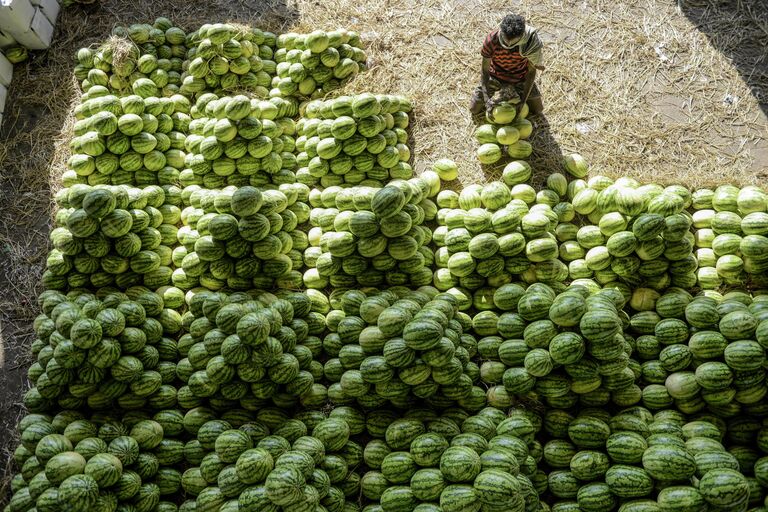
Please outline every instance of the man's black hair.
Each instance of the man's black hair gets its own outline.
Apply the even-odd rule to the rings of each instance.
[[[504,17],[501,23],[500,27],[503,34],[506,38],[511,39],[522,36],[525,32],[525,19],[523,16],[515,14],[509,14]]]

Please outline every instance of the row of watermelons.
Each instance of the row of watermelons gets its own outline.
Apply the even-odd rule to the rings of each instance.
[[[78,54],[77,74],[84,89],[62,190],[40,304],[26,406],[10,511],[48,510],[342,512],[495,512],[503,510],[609,511],[740,510],[759,506],[768,486],[765,460],[765,350],[768,346],[768,303],[758,294],[714,292],[722,284],[766,288],[768,216],[765,192],[755,187],[695,191],[588,175],[585,161],[572,154],[539,192],[528,184],[534,170],[522,159],[505,166],[500,180],[454,192],[440,186],[460,173],[449,159],[414,177],[407,144],[410,102],[404,97],[366,94],[328,99],[324,96],[356,73],[366,59],[356,34],[344,30],[280,35],[216,23],[188,35],[163,18],[153,24],[115,29],[122,39]],[[525,158],[530,154],[528,112],[504,106],[476,131],[491,156]]]
[[[661,296],[652,290],[639,289],[628,299],[634,314],[628,315],[623,308],[626,300],[618,290],[572,285],[558,295],[549,286],[506,284],[491,297],[497,312],[488,308],[470,316],[459,310],[456,297],[433,288],[350,291],[328,298],[320,292],[280,293],[289,303],[270,294],[237,293],[227,294],[193,291],[187,294],[188,311],[182,315],[169,306],[185,302],[181,290],[166,286],[154,293],[144,286],[131,286],[125,294],[107,289],[99,297],[83,292],[45,292],[41,297],[42,315],[34,322],[37,338],[31,349],[37,360],[28,373],[36,387],[27,394],[27,407],[42,411],[57,399],[59,406],[101,409],[121,401],[125,409],[174,399],[187,405],[212,396],[219,400],[270,399],[279,394],[281,402],[300,400],[305,406],[358,401],[362,407],[383,406],[388,400],[407,408],[416,397],[438,404],[458,404],[471,410],[486,403],[503,408],[513,405],[513,397],[531,394],[553,407],[574,407],[582,400],[626,406],[642,403],[653,411],[673,406],[689,414],[706,409],[728,418],[760,403],[765,397],[765,347],[768,343],[768,301],[751,299],[745,294],[729,294],[719,302],[711,297],[694,297],[676,288]],[[182,382],[178,397],[169,386],[177,376]]]
[[[202,406],[184,411],[176,408],[162,409],[151,415],[140,409],[117,417],[109,412],[86,417],[74,410],[65,410],[53,416],[41,414],[28,415],[21,421],[22,441],[14,456],[22,471],[12,481],[14,495],[10,505],[11,510],[90,510],[135,510],[140,512],[178,510],[238,510],[238,505],[246,510],[312,510],[321,503],[329,510],[340,511],[358,494],[360,477],[350,470],[362,463],[363,447],[350,439],[350,431],[341,409],[334,411],[328,419],[321,411],[303,421],[292,418],[280,410],[263,408],[257,412],[241,409],[218,413]],[[186,500],[179,503],[180,495],[186,495]]]
[[[48,292],[41,297],[43,309],[50,311],[50,317],[41,317],[36,323],[38,335],[48,337],[49,345],[35,347],[39,362],[29,371],[32,379],[36,373],[38,387],[27,395],[27,406],[43,415],[47,408],[106,410],[116,406],[139,416],[161,408],[176,407],[189,410],[207,406],[221,412],[240,407],[250,410],[261,410],[272,403],[282,408],[292,408],[298,405],[308,409],[322,408],[330,401],[343,411],[354,410],[344,404],[372,411],[386,406],[385,397],[394,405],[405,408],[418,406],[418,401],[395,395],[384,386],[370,387],[368,380],[380,380],[381,372],[393,379],[386,358],[370,355],[372,346],[368,342],[379,343],[381,328],[395,327],[404,314],[398,309],[418,306],[419,295],[403,290],[404,298],[387,305],[398,296],[391,292],[366,296],[360,292],[347,292],[338,299],[343,310],[332,310],[316,295],[310,298],[303,294],[288,294],[284,300],[264,293],[255,297],[247,294],[229,296],[213,293],[200,293],[190,297],[190,310],[179,320],[171,310],[165,310],[159,297],[146,290],[134,289],[129,294],[136,297],[133,302],[113,294],[100,301],[87,294],[71,294],[72,302],[57,292]],[[680,292],[672,292],[679,295],[657,299],[658,308],[667,318],[657,317],[653,335],[646,334],[635,340],[641,354],[650,354],[655,345],[685,351],[686,345],[675,342],[686,336],[677,327],[685,316],[702,328],[691,337],[690,349],[706,350],[697,359],[713,358],[720,351],[739,348],[738,342],[723,341],[751,335],[739,330],[751,315],[765,316],[759,302],[753,302],[747,307],[745,295],[732,295],[722,302],[702,320],[695,320],[702,312],[699,308],[714,305],[701,297],[682,307],[678,304],[685,301]],[[570,425],[587,422],[588,431],[580,441],[568,431],[571,442],[579,449],[589,448],[589,453],[580,454],[568,467],[579,475],[579,464],[605,466],[605,456],[593,453],[607,432],[619,431],[614,427],[607,429],[604,425],[613,421],[593,408],[606,406],[610,400],[622,405],[605,386],[580,394],[573,385],[549,396],[543,387],[527,398],[542,397],[550,408],[544,417],[551,414]],[[733,431],[746,430],[741,434],[731,434],[738,443],[751,444],[761,427],[760,421],[742,422],[737,413],[746,412],[749,416],[760,417],[765,415],[764,406],[759,399],[764,391],[764,376],[753,371],[743,373],[753,388],[751,392],[741,393],[744,410],[736,403],[728,402],[719,407],[691,396],[675,396],[674,407],[689,414],[700,413],[708,404],[710,413],[700,416],[716,423],[718,417],[732,417]],[[465,376],[491,384],[493,372],[503,370],[504,389],[508,383],[507,374],[520,375],[525,383],[534,376],[528,370],[538,370],[529,363],[535,353],[544,353],[556,347],[556,338],[545,350],[533,348],[538,332],[533,329],[519,340],[509,339],[501,345],[515,346],[525,354],[523,367],[497,368],[489,360],[480,367],[465,366]],[[408,351],[406,340],[423,342],[439,324],[431,320],[453,302],[450,295],[437,295],[423,306],[430,314],[419,318],[412,330],[385,343],[383,351],[390,356],[414,357],[418,352]],[[651,410],[659,410],[660,417],[672,417],[678,422],[684,417],[669,411],[673,403],[662,398],[680,388],[686,391],[696,388],[699,379],[718,379],[723,372],[704,372],[704,364],[699,364],[686,388],[673,381],[678,372],[666,379],[666,386],[644,385],[642,392],[642,404]],[[451,337],[450,328],[461,330],[461,320],[475,332],[486,334],[509,324],[501,321],[495,325],[487,323],[488,316],[481,313],[472,318],[456,311],[457,319],[441,334]],[[507,289],[511,297],[522,292],[515,317],[524,319],[541,298],[542,288],[533,285],[527,293],[520,287]],[[731,460],[728,467],[752,473],[760,452],[743,453],[744,449],[734,446],[737,465],[726,455],[707,455],[704,459]],[[615,491],[614,472],[605,474],[609,493],[595,510],[611,509],[619,498],[647,496],[650,491]],[[489,335],[475,344],[473,337],[461,335],[462,349],[454,348],[459,353],[475,349],[483,355],[491,353],[501,339]],[[678,359],[659,354],[660,361],[646,361],[640,370],[646,385]],[[503,411],[513,404],[509,397],[526,395],[525,390],[514,389],[506,394],[497,389],[488,391],[487,403]],[[590,302],[603,320],[610,307],[606,300],[621,300],[618,293],[597,292]],[[649,319],[659,314],[647,308],[627,321],[633,330],[648,332]],[[469,398],[459,399],[458,405],[471,410],[479,410],[486,404],[486,396],[481,387]],[[321,339],[313,336],[301,350],[295,344],[291,355],[283,352],[301,331],[321,334],[327,328],[329,332]],[[162,337],[164,326],[160,320],[147,319],[145,311],[150,311],[162,319],[171,334],[183,324],[189,332],[178,341]],[[564,293],[556,301],[566,301],[566,311],[579,310],[578,299],[584,295],[575,289]],[[285,375],[292,375],[296,382],[304,382],[312,389],[297,399],[295,391],[288,391],[293,382],[286,383]],[[303,322],[292,317],[290,328],[279,327],[298,308],[302,308],[307,319]],[[624,406],[640,402],[638,393],[621,394]],[[362,385],[366,398],[353,400],[345,393],[351,385],[356,394]],[[718,342],[706,347],[692,341],[698,335],[705,336]],[[312,378],[331,383],[336,374],[340,380],[339,386],[312,385]],[[59,396],[58,405],[51,406],[36,394]],[[440,349],[422,353],[423,358],[445,355],[441,337]],[[430,400],[433,406],[442,409],[455,405],[450,401]],[[556,485],[551,491],[559,498],[574,498]],[[285,384],[287,392],[265,395],[264,390],[274,390],[278,384]],[[367,327],[355,313],[370,319],[376,317],[377,325]],[[674,489],[685,497],[691,494],[700,501],[696,490],[690,487],[687,491]],[[767,323],[761,322],[755,335],[762,341]],[[557,485],[567,484],[569,476],[557,473]],[[246,387],[251,375],[268,377]],[[277,371],[265,360],[265,356],[279,360]],[[625,464],[629,461],[607,452],[612,461]],[[32,460],[26,472],[31,480],[36,463]],[[177,348],[180,358],[185,349],[188,357],[173,363]],[[765,484],[765,478],[757,476],[752,488]],[[558,320],[555,303],[546,312]],[[115,329],[107,335],[117,336],[118,343],[105,336],[106,329]],[[621,437],[620,446],[625,446],[638,437],[628,440]],[[302,373],[299,358],[310,365]],[[704,329],[718,324],[721,333]],[[578,334],[565,331],[556,336],[569,335],[578,339]],[[668,426],[659,429],[661,434],[674,429]],[[25,436],[37,436],[35,426]],[[669,457],[670,448],[665,445],[663,457]],[[587,500],[587,490],[582,490],[581,501]],[[576,421],[580,416],[592,416],[590,420]],[[104,366],[109,368],[110,376],[105,379]],[[721,478],[736,478],[731,471]],[[128,325],[118,334],[116,326]],[[233,364],[244,358],[249,358],[247,363]],[[548,430],[549,437],[563,437]],[[41,380],[43,363],[46,383]],[[593,491],[599,490],[596,484],[587,488]],[[649,473],[656,479],[665,480],[657,474]],[[563,466],[547,460],[554,468]],[[359,342],[349,344],[346,337]],[[588,505],[580,504],[583,509],[591,510]],[[164,356],[158,361],[161,349]],[[318,359],[327,361],[321,366]],[[716,320],[722,312],[723,320]],[[643,462],[644,471],[650,471]],[[682,477],[670,480],[684,481]]]
[[[615,282],[661,290],[670,287],[716,289],[724,283],[739,284],[747,276],[763,287],[768,263],[768,214],[765,210],[766,194],[757,187],[736,188],[728,186],[692,193],[680,186],[641,185],[628,177],[614,181],[599,177],[568,180],[560,172],[549,175],[545,189],[537,191],[527,184],[533,171],[525,161],[513,161],[504,168],[502,181],[465,187],[460,193],[444,189],[437,197],[439,227],[434,230],[433,238],[439,247],[435,254],[436,272],[435,286],[441,289],[459,287],[474,290],[488,283],[487,278],[507,273],[529,282],[569,281],[590,278],[604,284]]]
[[[285,96],[321,97],[336,89],[366,66],[366,56],[357,33],[342,29],[327,32],[318,30],[308,34],[286,33],[278,35],[255,28],[220,23],[204,25],[189,34],[165,18],[159,18],[152,24],[135,24],[128,27],[115,27],[111,40],[96,49],[84,48],[78,51],[75,72],[84,92],[95,86],[108,88],[111,92],[122,95],[132,92],[144,96],[171,96],[178,93],[191,97],[207,92],[248,91],[258,97]]]
[[[13,457],[21,469],[13,480],[10,510],[119,510],[154,511],[239,510],[344,512],[363,509],[369,512],[439,512],[540,510],[546,501],[554,511],[605,511],[641,512],[687,510],[744,510],[761,505],[768,476],[767,431],[758,421],[738,419],[725,423],[714,415],[700,415],[690,420],[677,411],[666,410],[653,414],[642,406],[621,410],[615,416],[600,408],[549,409],[543,416],[531,410],[515,409],[508,414],[497,408],[486,406],[473,415],[459,408],[412,408],[406,412],[385,408],[366,410],[340,405],[329,412],[308,409],[293,414],[281,407],[218,410],[200,406],[189,409],[134,410],[119,416],[107,411],[88,416],[70,408],[55,415],[30,414],[20,422],[21,442]]]
[[[621,511],[680,510],[742,510],[761,505],[764,494],[762,460],[755,464],[760,454],[757,450],[749,454],[735,445],[728,451],[723,444],[723,431],[711,422],[718,419],[704,415],[689,422],[676,410],[663,410],[654,415],[647,409],[636,407],[613,416],[601,409],[583,409],[574,414],[564,410],[550,409],[537,427],[546,431],[548,440],[540,447],[543,461],[548,469],[546,491],[554,502],[552,510],[571,511],[613,510],[618,506]]]
[[[198,187],[285,186],[298,182],[307,187],[317,186],[318,174],[323,190],[300,188],[303,206],[323,206],[321,218],[334,219],[352,203],[337,204],[338,187],[359,183],[370,196],[388,180],[425,211],[423,220],[416,210],[416,227],[436,213],[439,225],[431,235],[424,232],[414,238],[420,246],[434,238],[438,247],[433,283],[440,289],[458,288],[473,291],[486,283],[487,275],[494,275],[494,284],[518,275],[527,281],[559,281],[593,277],[602,283],[615,281],[661,289],[673,285],[685,288],[697,285],[711,290],[724,282],[739,283],[745,275],[759,279],[765,274],[768,213],[758,210],[766,195],[755,187],[740,190],[727,186],[693,195],[681,187],[641,186],[629,178],[613,182],[604,177],[569,182],[558,172],[548,178],[547,189],[537,192],[526,183],[532,171],[524,161],[512,161],[504,170],[503,181],[468,187],[459,194],[449,190],[439,192],[439,182],[434,173],[425,173],[414,181],[407,159],[410,155],[392,112],[364,117],[370,138],[356,133],[358,122],[351,116],[323,120],[309,131],[304,126],[319,118],[296,123],[287,115],[296,114],[296,100],[273,98],[269,101],[248,100],[245,96],[219,98],[205,93],[192,105],[180,94],[170,98],[100,95],[88,96],[80,115],[65,184],[158,184],[173,189],[179,182],[190,196]],[[365,95],[306,105],[308,111],[337,107],[352,114],[372,105],[366,113],[403,108],[401,98]],[[399,195],[384,214],[393,218],[389,232],[408,232],[407,212],[398,211]],[[457,174],[450,162],[436,162],[436,175]],[[373,253],[385,238],[370,225],[364,234],[374,233]],[[425,193],[412,194],[401,180],[408,180]],[[583,165],[568,165],[568,169],[581,176]],[[340,120],[352,123],[337,128],[335,137],[332,124]],[[583,215],[593,224],[577,226]],[[393,110],[406,122],[408,116],[401,110]],[[198,117],[200,110],[216,117]]]

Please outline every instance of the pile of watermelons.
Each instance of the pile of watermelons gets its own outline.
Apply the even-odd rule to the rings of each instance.
[[[757,186],[695,190],[592,175],[581,155],[566,155],[540,188],[531,187],[531,125],[524,106],[500,105],[475,132],[482,162],[506,161],[502,173],[485,184],[445,189],[462,172],[449,158],[416,175],[408,142],[410,102],[405,96],[370,93],[343,95],[338,90],[367,65],[358,34],[345,30],[277,34],[246,27],[210,23],[188,33],[162,18],[151,24],[117,28],[107,45],[78,51],[75,73],[82,85],[67,170],[63,177],[31,349],[30,389],[25,395],[8,512],[509,512],[524,511],[647,512],[760,511],[768,509],[768,383],[768,195]]]

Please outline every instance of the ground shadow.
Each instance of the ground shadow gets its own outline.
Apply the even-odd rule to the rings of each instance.
[[[562,158],[562,150],[552,134],[550,124],[546,116],[546,97],[542,97],[545,103],[545,109],[542,114],[529,118],[533,124],[533,132],[529,140],[533,147],[533,153],[528,159],[533,169],[533,174],[531,180],[533,186],[538,189],[546,183],[546,178],[551,174],[557,172],[565,173],[563,169]]]
[[[32,358],[28,350],[34,337],[32,322],[38,313],[36,298],[42,289],[40,281],[48,251],[54,204],[53,198],[68,156],[68,141],[71,137],[71,107],[80,95],[73,77],[74,55],[77,49],[105,41],[115,26],[136,23],[151,23],[158,17],[165,17],[187,30],[215,21],[241,23],[277,32],[295,24],[299,17],[298,9],[287,0],[229,0],[225,2],[190,2],[186,0],[168,0],[161,2],[146,0],[123,1],[114,0],[61,9],[52,46],[47,51],[31,52],[29,61],[15,67],[0,131],[0,509],[7,503],[10,477],[13,473],[11,457],[18,440],[16,425],[23,414],[22,397],[29,385],[26,374]]]
[[[27,387],[26,371],[32,360],[29,347],[34,336],[31,325],[38,310],[35,298],[41,290],[40,280],[46,257],[53,205],[49,172],[53,167],[56,153],[55,142],[65,122],[66,112],[57,111],[68,92],[32,91],[34,78],[46,72],[50,56],[43,54],[33,55],[31,62],[16,67],[0,132],[0,489],[0,506],[6,493],[10,463],[9,457],[17,442],[16,424],[23,413],[22,396]]]
[[[706,35],[713,47],[725,55],[739,72],[759,104],[763,112],[768,116],[768,39],[768,3],[764,0],[678,0],[678,9],[695,25],[697,29]]]

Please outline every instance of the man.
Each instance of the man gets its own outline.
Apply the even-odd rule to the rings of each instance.
[[[504,17],[498,29],[492,32],[485,38],[481,52],[482,58],[482,67],[481,82],[474,92],[471,100],[470,111],[477,116],[491,110],[495,100],[527,101],[531,114],[540,114],[543,110],[543,103],[535,81],[537,69],[542,69],[542,44],[536,29],[526,25],[525,19],[519,15],[511,14]]]

